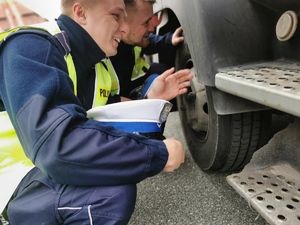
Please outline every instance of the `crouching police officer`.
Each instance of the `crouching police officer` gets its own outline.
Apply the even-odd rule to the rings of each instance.
[[[116,54],[118,45],[123,33],[127,32],[127,27],[124,22],[125,10],[123,0],[103,0],[99,1],[81,0],[74,1],[62,0],[62,13],[56,21],[61,34],[57,39],[63,47],[57,45],[56,40],[36,33],[23,33],[19,35],[13,35],[2,44],[0,58],[0,98],[26,155],[33,164],[25,164],[29,171],[18,185],[6,210],[11,224],[23,225],[34,224],[127,224],[134,209],[136,198],[136,183],[155,175],[162,171],[172,172],[184,162],[184,150],[181,143],[169,137],[162,141],[150,139],[106,125],[87,117],[86,111],[99,104],[117,102],[121,98],[116,94],[99,97],[100,89],[105,82],[98,80],[102,78],[109,81],[108,86],[116,82],[113,78],[109,79],[101,65],[103,59]],[[180,94],[186,92],[186,81],[190,74],[188,70],[179,71],[175,73],[171,70],[162,78],[156,82],[148,93],[149,98],[164,98],[164,91],[168,95]],[[71,51],[66,54],[61,54],[67,49]],[[6,164],[7,168],[15,162]],[[6,170],[1,166],[1,172]]]

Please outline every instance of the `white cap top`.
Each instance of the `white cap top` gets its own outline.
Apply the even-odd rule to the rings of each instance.
[[[161,123],[166,121],[168,115],[172,107],[171,103],[167,101],[158,99],[146,99],[148,100],[142,99],[144,100],[137,100],[121,102],[107,105],[103,106],[96,107],[87,111],[87,117],[103,122],[148,122]]]

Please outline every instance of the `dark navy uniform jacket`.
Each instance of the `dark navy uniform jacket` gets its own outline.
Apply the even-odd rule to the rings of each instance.
[[[86,110],[90,108],[94,89],[94,65],[106,56],[83,28],[68,17],[60,15],[57,22],[60,28],[67,33],[71,46],[71,52],[74,60],[78,78],[78,98],[73,94],[73,84],[68,75],[66,63],[60,50],[45,38],[35,34],[28,34],[16,35],[7,41],[1,50],[0,59],[0,97],[9,115],[26,154],[46,176],[59,183],[74,185],[113,185],[135,183],[161,172],[165,165],[168,157],[168,152],[163,142],[124,132],[116,129],[111,126],[103,126],[100,122],[86,119]]]

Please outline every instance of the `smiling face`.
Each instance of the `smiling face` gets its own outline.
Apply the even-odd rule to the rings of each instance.
[[[145,47],[149,44],[149,40],[148,38],[150,33],[153,32],[155,28],[155,23],[154,25],[152,21],[153,11],[153,3],[146,1],[141,0],[137,0],[135,6],[131,6],[127,5],[126,7],[127,15],[126,22],[129,28],[129,32],[124,35],[122,39],[123,42],[130,45]]]
[[[108,57],[117,54],[117,48],[120,41],[123,35],[128,32],[128,27],[125,22],[125,6],[123,0],[90,0],[88,1],[82,1],[81,3],[77,3],[73,5],[73,10],[75,17],[76,22],[80,24],[90,35],[106,55]]]

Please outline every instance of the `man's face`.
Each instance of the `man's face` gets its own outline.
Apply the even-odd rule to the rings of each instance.
[[[125,6],[123,0],[102,0],[100,1],[93,1],[98,3],[90,7],[86,7],[85,17],[86,17],[85,23],[83,27],[91,36],[98,45],[106,55],[107,57],[112,56],[117,54],[117,49],[119,42],[124,34],[128,32],[128,27],[125,22]]]
[[[137,4],[135,8],[130,7],[126,7],[127,15],[126,22],[129,28],[129,32],[124,35],[122,39],[123,42],[130,45],[145,47],[149,44],[149,34],[154,31],[155,27],[152,21],[151,21],[153,14],[153,8],[152,3],[148,2],[144,2],[143,0],[137,0],[136,4]]]

